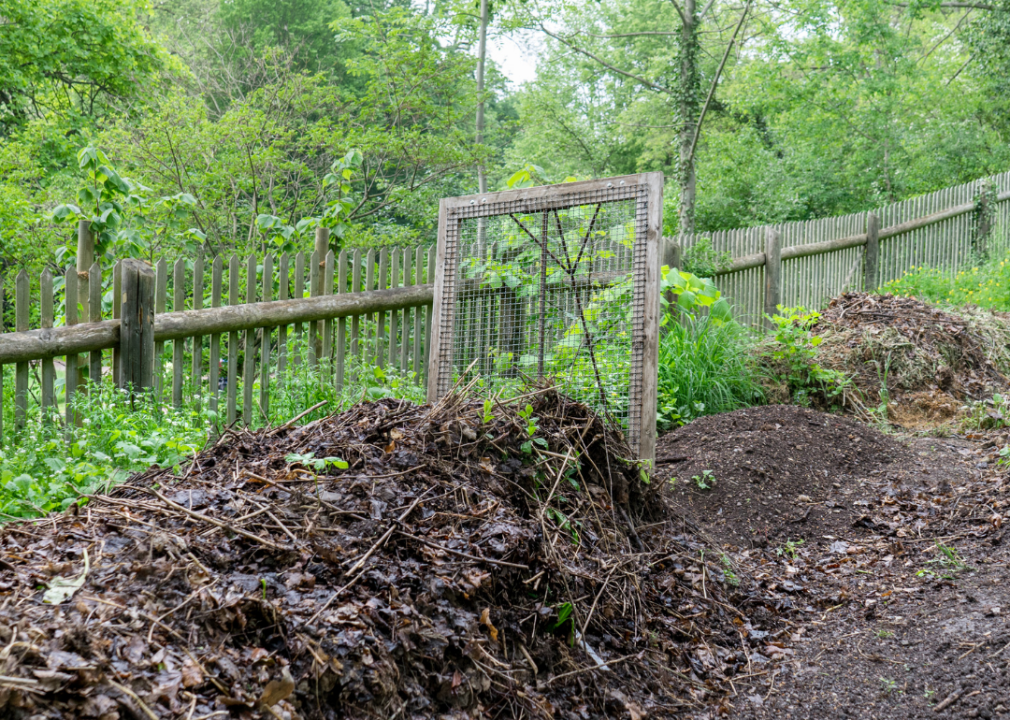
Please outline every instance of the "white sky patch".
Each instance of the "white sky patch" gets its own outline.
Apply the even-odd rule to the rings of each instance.
[[[511,82],[517,86],[535,79],[538,56],[542,48],[542,36],[534,31],[521,30],[501,35],[496,34],[488,38],[488,56]]]

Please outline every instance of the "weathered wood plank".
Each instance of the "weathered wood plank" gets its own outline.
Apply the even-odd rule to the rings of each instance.
[[[95,323],[102,321],[102,270],[96,261],[89,269],[88,277],[89,289],[89,322]],[[94,350],[90,353],[89,372],[89,380],[94,383],[101,383],[102,367],[102,350]]]
[[[172,400],[174,408],[179,409],[183,406],[183,372],[185,344],[185,339],[178,339],[173,341],[173,371]],[[181,257],[174,262],[173,272],[173,312],[180,312],[185,310],[185,261]]]
[[[114,264],[113,269],[112,310],[112,319],[121,319],[122,293],[122,283],[121,279],[122,265],[121,259]],[[112,351],[112,376],[113,382],[118,388],[120,385],[121,359],[121,350],[119,346],[115,346]]]
[[[400,312],[392,311],[389,318],[389,341],[388,346],[389,363],[392,369],[399,369],[399,324]],[[400,259],[403,253],[398,247],[391,252],[390,263],[390,289],[399,288],[401,283],[400,274]]]
[[[272,328],[264,327],[261,332],[260,387],[259,406],[261,417],[264,423],[269,423],[270,367],[271,343]],[[273,298],[273,255],[267,254],[263,260],[262,271],[262,302],[270,302]]]
[[[344,385],[345,365],[346,325],[346,317],[340,317],[337,322],[337,331],[335,363],[335,386],[338,393],[342,391]],[[337,294],[343,294],[347,293],[347,281],[348,277],[347,256],[346,250],[341,250],[338,262]]]
[[[71,428],[76,425],[76,415],[73,409],[73,402],[79,378],[78,369],[78,354],[81,350],[68,348],[66,355],[65,382],[64,386],[65,396],[65,410],[66,424],[68,435],[72,432]],[[78,304],[75,300],[79,293],[77,269],[72,268],[66,271],[65,280],[65,328],[70,329],[78,324]],[[0,335],[0,340],[9,339],[9,335]]]
[[[289,327],[281,324],[278,328],[278,368],[277,372],[278,380],[282,385],[285,381],[288,364],[288,333]],[[279,266],[278,299],[284,301],[289,299],[289,257],[287,253],[282,253],[280,257]]]
[[[385,348],[387,341],[385,322],[385,312],[379,311],[376,315],[376,329],[375,334],[374,361],[375,365],[381,368],[385,367]],[[387,289],[388,259],[388,252],[386,248],[381,248],[379,255],[379,264],[377,282],[377,290],[383,290]]]
[[[48,268],[41,274],[40,285],[40,320],[41,328],[46,329],[52,328],[54,323],[54,309],[53,272]],[[48,423],[52,418],[52,410],[55,405],[54,385],[55,381],[55,368],[52,356],[41,359],[42,389],[42,412],[44,420]]]
[[[350,352],[352,357],[356,361],[360,360],[359,343],[361,328],[361,315],[353,315],[351,325],[351,335]],[[351,292],[356,294],[361,291],[361,280],[362,258],[360,249],[355,249],[353,256],[352,275],[352,287]],[[355,369],[354,380],[357,377]]]
[[[155,267],[156,282],[155,293],[155,312],[156,316],[166,312],[167,296],[167,264],[165,259],[160,259]],[[154,392],[157,402],[162,402],[163,384],[163,364],[164,342],[155,341],[155,379]]]
[[[120,341],[122,365],[120,377],[121,386],[130,391],[131,407],[135,407],[137,398],[152,388],[154,363],[154,334],[153,330],[155,282],[154,272],[147,264],[138,260],[128,259],[121,264],[123,294]]]
[[[879,219],[875,213],[869,213],[867,217],[867,239],[864,257],[864,289],[868,292],[875,291],[879,284]]]
[[[300,252],[296,255],[295,262],[294,299],[304,299],[305,259],[304,252]],[[303,328],[301,322],[294,324],[295,346],[294,352],[291,353],[290,360],[292,366],[297,367],[301,363],[304,350],[303,343]]]
[[[421,369],[422,375],[419,381],[424,381],[424,374],[430,366],[432,327],[432,320],[434,311],[434,302],[427,305],[424,309],[425,314],[424,327],[424,353],[421,364]],[[427,282],[431,282],[431,279],[435,277],[436,252],[434,247],[429,247],[427,253]],[[420,271],[418,275],[420,279]]]
[[[255,328],[272,327],[285,323],[318,321],[329,317],[338,318],[426,305],[431,303],[432,288],[429,284],[364,293],[323,296],[298,300],[263,302],[250,305],[239,304],[155,315],[154,336],[157,341],[164,342],[200,334],[236,333]],[[0,334],[0,365],[75,352],[88,352],[95,349],[110,349],[120,342],[120,322],[111,320],[82,326]]]
[[[220,380],[220,343],[221,339],[220,332],[211,334],[209,344],[209,356],[208,381],[209,403],[210,409],[217,415],[219,408]],[[214,260],[212,266],[211,309],[221,307],[223,271],[223,259],[218,255]]]
[[[321,322],[322,326],[321,359],[326,373],[333,374],[333,318],[327,318]],[[322,279],[322,295],[332,295],[334,286],[335,256],[331,249],[326,251]]]
[[[413,307],[413,347],[412,370],[417,384],[421,384],[421,353],[422,341],[421,332],[424,314],[424,309],[419,307]],[[424,250],[420,246],[415,249],[414,276],[415,285],[419,285],[423,282],[424,268]]]
[[[770,226],[766,231],[766,238],[765,255],[767,259],[765,267],[765,281],[764,312],[766,316],[777,314],[777,307],[781,301],[781,257],[779,232]],[[771,322],[767,317],[764,325],[769,329],[773,328]]]
[[[201,406],[203,393],[202,378],[203,337],[198,335],[192,338],[191,392],[193,393],[192,399],[198,410]],[[194,262],[193,271],[193,281],[192,306],[195,311],[203,308],[204,283],[204,259],[201,253]]]
[[[399,369],[402,375],[407,373],[410,348],[411,312],[412,308],[404,308],[402,314],[401,343],[399,361]],[[410,248],[405,248],[402,253],[403,265],[402,273],[403,279],[403,287],[408,287],[414,284],[410,270],[413,253]]]
[[[239,328],[232,327],[229,333],[226,383],[227,387],[226,408],[226,421],[229,426],[233,425],[237,418],[237,384],[238,376]],[[238,309],[239,301],[239,281],[240,265],[238,257],[234,255],[229,259],[229,280],[228,309],[233,310]]]
[[[25,332],[29,330],[30,296],[30,283],[27,271],[22,268],[16,276],[15,285],[15,327],[17,332]],[[21,431],[25,426],[27,417],[29,372],[29,362],[23,361],[16,364],[15,375],[15,427]]]
[[[251,328],[246,330],[244,334],[243,393],[243,422],[246,427],[251,427],[253,422],[253,404],[255,376],[256,341],[257,329]],[[246,260],[246,306],[255,306],[257,294],[257,267],[255,257],[251,255]]]

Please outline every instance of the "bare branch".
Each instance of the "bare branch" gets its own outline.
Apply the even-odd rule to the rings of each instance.
[[[620,69],[604,60],[593,53],[579,47],[562,37],[548,30],[541,24],[540,29],[549,36],[554,38],[575,51],[592,59],[612,71],[652,88],[668,94],[674,94],[670,89],[652,82],[638,75]]]
[[[967,9],[973,9],[991,11],[999,9],[994,5],[974,3],[954,2],[942,2],[937,5],[942,8]],[[895,3],[895,7],[909,7],[909,3]]]
[[[725,65],[740,30],[746,18],[751,4],[751,0],[747,0],[743,11],[714,76],[707,96],[696,124],[687,160],[689,164],[693,159],[704,119]]]
[[[689,22],[681,7],[677,2],[677,0],[670,0],[670,1],[679,14],[684,25],[688,25]]]

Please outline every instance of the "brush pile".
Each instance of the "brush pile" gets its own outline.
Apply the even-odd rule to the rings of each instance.
[[[154,469],[70,512],[0,530],[0,716],[21,718],[375,718],[534,718],[671,717],[727,705],[732,675],[745,675],[782,629],[775,613],[786,604],[686,536],[631,457],[622,436],[587,408],[540,387],[516,404],[480,404],[452,396],[431,408],[393,399],[366,404],[300,428],[229,434],[178,475]]]

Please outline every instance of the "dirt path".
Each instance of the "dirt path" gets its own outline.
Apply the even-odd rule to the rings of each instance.
[[[758,587],[787,592],[793,607],[785,607],[790,631],[766,638],[759,627],[749,632],[748,665],[736,671],[738,691],[720,715],[715,709],[696,717],[769,718],[990,718],[1010,715],[1010,578],[1007,571],[1010,550],[1003,541],[1002,516],[1007,499],[1007,472],[995,464],[994,443],[1004,444],[1005,437],[925,438],[886,435],[844,419],[795,408],[772,406],[704,419],[665,437],[660,444],[661,471],[678,478],[674,493],[678,505],[732,561],[752,572]]]

